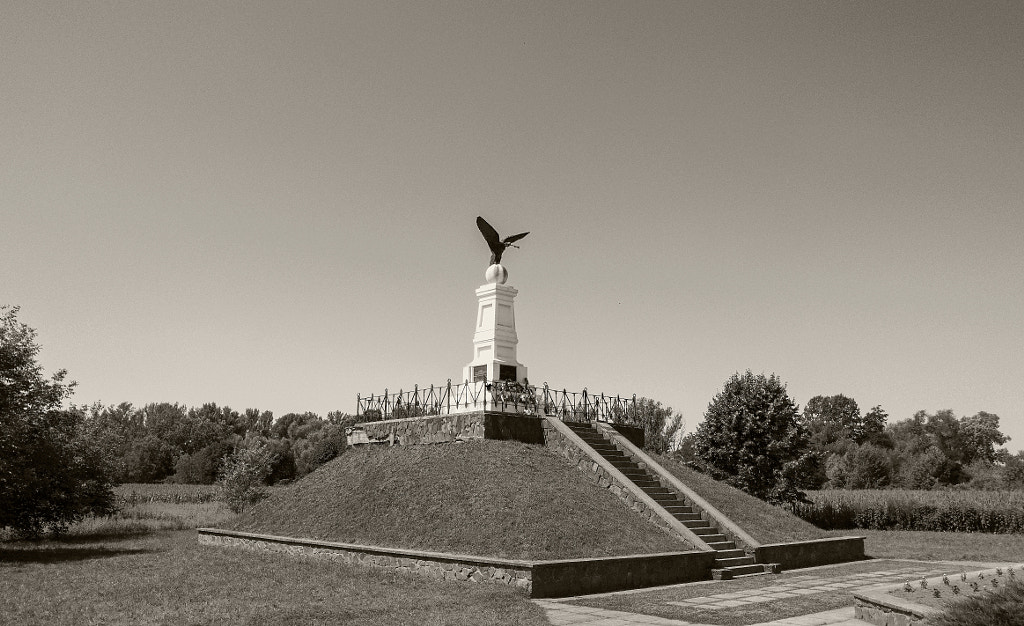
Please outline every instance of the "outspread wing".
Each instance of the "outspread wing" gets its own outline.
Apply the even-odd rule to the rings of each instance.
[[[529,234],[529,232],[522,233],[507,237],[502,242],[506,244],[510,244],[523,238]]]
[[[478,216],[476,221],[479,229],[492,252],[497,253],[504,248],[499,235],[495,229],[481,217]]]

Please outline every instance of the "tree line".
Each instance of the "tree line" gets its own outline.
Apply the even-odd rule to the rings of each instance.
[[[683,438],[677,454],[691,466],[768,501],[781,504],[806,501],[804,490],[827,488],[882,488],[929,489],[962,485],[969,488],[1002,489],[1024,489],[1024,450],[1014,455],[1001,446],[1010,439],[999,430],[999,416],[983,411],[971,416],[957,417],[950,409],[931,414],[921,410],[906,420],[889,423],[887,413],[877,404],[863,415],[856,401],[844,395],[814,396],[801,413],[778,376],[747,373],[735,373],[710,403],[703,422]]]
[[[217,480],[226,457],[238,449],[264,445],[273,459],[266,477],[270,484],[297,479],[342,453],[347,445],[345,429],[356,421],[354,416],[338,411],[329,412],[326,417],[310,412],[286,414],[275,420],[272,412],[250,409],[240,412],[211,402],[195,408],[165,402],[148,404],[138,408],[129,403],[105,406],[99,403],[69,409],[79,415],[84,437],[100,450],[108,465],[109,476],[114,483],[171,482],[193,484],[212,484]]]

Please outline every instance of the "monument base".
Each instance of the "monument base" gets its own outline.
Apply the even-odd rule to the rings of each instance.
[[[500,265],[496,264],[488,267],[484,277],[488,282],[476,290],[478,305],[474,338],[474,359],[463,368],[463,381],[470,383],[483,381],[488,382],[499,381],[525,383],[527,378],[527,368],[517,361],[517,338],[514,307],[514,299],[518,292],[514,287],[504,284],[507,278],[507,271]]]

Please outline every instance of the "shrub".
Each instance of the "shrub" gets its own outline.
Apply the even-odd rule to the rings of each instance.
[[[248,506],[252,505],[267,497],[267,492],[264,481],[269,474],[276,459],[274,454],[265,440],[260,439],[250,442],[247,447],[240,448],[226,458],[220,472],[218,483],[222,491],[222,499],[233,512],[240,513]]]

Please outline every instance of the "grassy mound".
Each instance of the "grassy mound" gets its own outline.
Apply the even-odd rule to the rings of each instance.
[[[391,447],[366,446],[349,451],[288,487],[274,491],[270,498],[238,517],[228,528],[242,531],[372,545],[518,559],[553,559],[619,555],[687,550],[685,545],[630,511],[616,496],[587,480],[576,468],[544,447],[513,442],[483,441],[454,445]]]
[[[786,509],[771,505],[732,486],[715,480],[667,456],[655,455],[656,461],[699,495],[746,531],[755,539],[763,543],[777,543],[825,538],[834,535],[820,529],[794,515]]]

